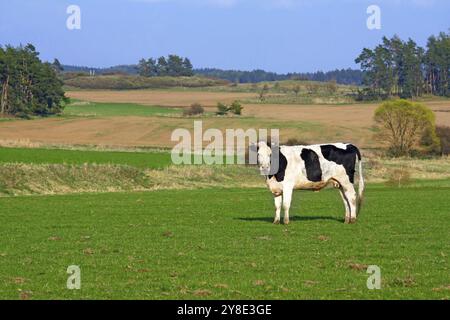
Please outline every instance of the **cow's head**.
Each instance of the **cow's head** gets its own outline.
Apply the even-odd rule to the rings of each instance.
[[[258,163],[260,171],[262,175],[267,175],[270,173],[271,165],[271,159],[272,151],[270,147],[268,146],[266,142],[262,141],[257,144],[258,149],[257,154],[258,152]]]

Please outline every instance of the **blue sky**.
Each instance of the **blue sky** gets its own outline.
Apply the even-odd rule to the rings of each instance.
[[[190,57],[195,67],[212,67],[249,70],[258,68],[279,72],[302,72],[352,67],[356,67],[354,60],[363,47],[372,47],[378,43],[383,35],[391,36],[397,34],[404,38],[410,37],[424,46],[429,35],[448,30],[450,26],[450,1],[446,0],[253,0],[24,0],[0,0],[0,44],[24,44],[29,42],[35,45],[45,61],[58,57],[62,63],[96,67],[135,63],[142,57],[159,56],[173,53]],[[73,3],[81,8],[81,30],[67,30],[66,25],[66,8]],[[367,7],[373,3],[381,8],[381,30],[370,30],[366,27]]]

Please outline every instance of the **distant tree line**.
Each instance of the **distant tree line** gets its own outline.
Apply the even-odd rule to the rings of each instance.
[[[122,74],[130,75],[134,75],[138,74],[138,68],[136,64],[132,64],[128,65],[120,65],[104,68],[94,68],[83,66],[66,65],[62,65],[64,72],[69,73],[84,73],[88,74],[92,71],[94,71],[96,75]]]
[[[344,69],[325,72],[321,71],[310,73],[294,73],[280,74],[272,72],[268,72],[263,70],[243,71],[235,70],[226,70],[211,68],[207,68],[203,69],[194,69],[195,74],[227,80],[236,83],[254,83],[271,81],[298,80],[320,81],[324,82],[335,81],[340,84],[349,84],[358,85],[362,84],[363,76],[362,72],[360,70]]]
[[[58,77],[57,73],[59,72],[61,67],[56,59],[54,64],[44,63],[38,58],[39,54],[33,45],[29,44],[25,46],[15,47],[10,46],[0,47],[0,115],[13,115],[26,117],[30,115],[46,115],[58,113],[62,111],[65,100],[62,81]]]
[[[156,60],[152,58],[146,59],[141,59],[137,67],[139,75],[146,77],[165,76],[170,76],[174,77],[185,76],[189,77],[194,75],[193,70],[193,66],[191,62],[188,58],[184,58],[177,55],[169,55],[167,58],[162,56]]]
[[[360,70],[346,69],[324,72],[320,71],[312,73],[297,73],[279,74],[262,70],[247,71],[231,70],[226,70],[211,68],[192,69],[193,75],[198,75],[213,78],[225,80],[235,83],[255,83],[271,81],[278,81],[294,79],[327,82],[333,80],[340,84],[349,84],[358,85],[362,84],[363,74]],[[96,75],[119,74],[125,74],[134,75],[139,74],[141,70],[146,74],[152,74],[151,70],[153,69],[153,75],[157,74],[155,67],[155,61],[150,61],[142,59],[141,69],[138,65],[119,65],[106,68],[93,68],[82,66],[63,65],[64,72],[79,73],[89,73],[92,69]]]
[[[363,83],[368,87],[359,93],[364,98],[370,99],[379,98],[388,98],[393,96],[397,96],[403,98],[412,98],[421,96],[424,94],[430,94],[442,96],[450,96],[449,72],[450,68],[450,33],[441,32],[437,37],[431,36],[428,40],[426,49],[419,46],[411,39],[404,41],[397,36],[392,37],[391,39],[384,37],[381,44],[373,49],[364,48],[362,52],[354,62],[360,64],[364,74],[364,79]]]

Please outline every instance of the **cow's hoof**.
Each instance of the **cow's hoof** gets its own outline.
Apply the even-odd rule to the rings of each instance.
[[[274,220],[273,224],[278,225],[280,224],[280,220]]]
[[[283,221],[285,225],[289,225],[290,221],[289,219],[284,219],[284,221]]]
[[[345,218],[344,224],[345,223],[346,224],[350,224],[350,218],[346,217]]]
[[[355,224],[356,222],[356,218],[351,218],[349,223],[351,224]]]

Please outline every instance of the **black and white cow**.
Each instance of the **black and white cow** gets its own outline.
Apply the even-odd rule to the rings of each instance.
[[[297,189],[318,191],[331,184],[339,189],[345,206],[345,223],[355,223],[362,199],[364,188],[364,181],[362,171],[362,163],[361,154],[357,147],[351,144],[338,143],[306,146],[284,146],[278,147],[278,170],[271,170],[272,149],[264,142],[259,142],[257,150],[258,154],[258,162],[261,174],[266,176],[266,182],[275,199],[276,210],[274,223],[279,225],[281,206],[285,209],[284,223],[289,225],[289,212],[293,191]],[[354,186],[355,180],[355,167],[359,164],[359,185],[357,194]]]

